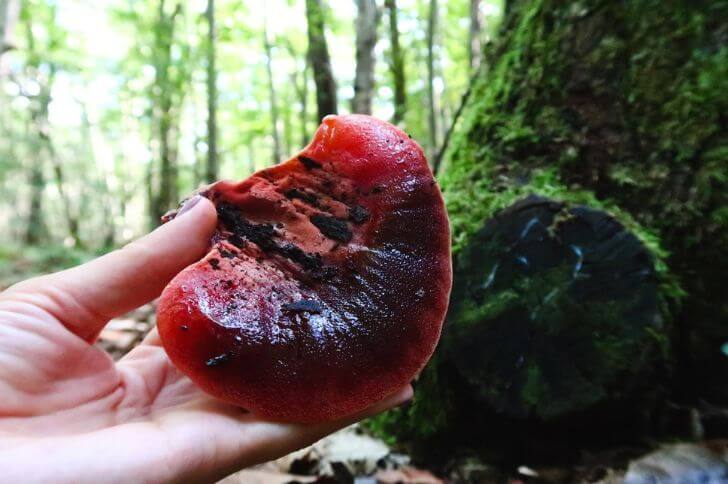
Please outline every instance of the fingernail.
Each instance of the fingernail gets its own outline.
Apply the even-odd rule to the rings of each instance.
[[[200,195],[196,195],[184,202],[182,206],[177,213],[177,218],[188,212],[196,205],[201,201],[202,197]]]

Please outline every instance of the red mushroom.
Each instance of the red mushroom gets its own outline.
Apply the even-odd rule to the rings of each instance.
[[[263,170],[238,183],[220,181],[200,192],[216,204],[219,222],[208,255],[176,276],[164,290],[158,308],[158,328],[165,348],[173,363],[207,393],[270,419],[303,423],[331,420],[360,411],[405,385],[423,368],[437,345],[451,287],[450,230],[442,198],[421,148],[403,132],[387,123],[365,115],[326,116],[310,145],[288,162]]]

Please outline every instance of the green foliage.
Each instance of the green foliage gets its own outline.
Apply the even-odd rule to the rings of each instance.
[[[15,283],[30,277],[58,271],[81,264],[92,258],[94,254],[71,248],[61,246],[27,247],[13,245],[0,246],[0,289],[3,289]]]
[[[449,419],[453,417],[451,398],[452,396],[443,391],[446,386],[441,384],[436,368],[438,368],[438,356],[434,355],[429,364],[428,368],[415,383],[415,395],[413,401],[404,407],[395,408],[365,421],[367,429],[390,445],[401,445],[415,441],[420,441],[435,437],[452,423]]]
[[[456,252],[493,208],[491,201],[504,186],[526,185],[530,170],[546,168],[557,173],[564,188],[577,188],[589,184],[569,173],[584,170],[590,146],[584,141],[584,128],[603,124],[601,119],[587,119],[586,113],[580,113],[580,126],[573,126],[573,103],[564,89],[577,74],[585,76],[623,55],[629,41],[639,46],[623,75],[625,79],[614,86],[606,85],[605,75],[589,77],[589,89],[598,97],[605,93],[627,103],[621,115],[626,137],[636,137],[645,148],[637,152],[615,152],[607,164],[606,183],[614,184],[615,190],[601,190],[598,198],[613,197],[621,206],[628,197],[643,201],[659,197],[661,211],[669,216],[651,225],[659,231],[664,223],[694,223],[694,215],[711,205],[707,199],[723,196],[715,185],[726,170],[726,155],[704,165],[696,174],[702,190],[688,199],[665,200],[657,186],[669,183],[669,176],[697,154],[725,146],[720,114],[726,111],[726,47],[709,45],[709,33],[705,31],[706,15],[720,16],[721,6],[684,12],[672,2],[633,2],[629,7],[586,2],[565,10],[552,1],[514,2],[519,14],[514,16],[499,49],[503,50],[488,74],[478,78],[461,126],[448,151],[442,185],[452,215]],[[605,18],[627,24],[621,37],[597,32]],[[643,208],[627,207],[640,221],[657,210],[653,205]],[[633,187],[628,196],[616,187]],[[545,28],[555,21],[563,28]],[[681,55],[669,52],[679,45]],[[595,42],[589,49],[578,43]]]

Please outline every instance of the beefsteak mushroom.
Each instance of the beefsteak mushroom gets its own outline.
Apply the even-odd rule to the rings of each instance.
[[[451,287],[450,233],[443,200],[421,148],[403,132],[388,123],[364,115],[326,116],[309,146],[291,160],[256,173],[241,182],[218,181],[199,192],[215,204],[219,221],[207,256],[179,273],[164,290],[158,306],[158,328],[164,346],[174,365],[210,395],[273,420],[306,423],[334,420],[362,410],[405,385],[422,369],[433,352],[439,338]]]

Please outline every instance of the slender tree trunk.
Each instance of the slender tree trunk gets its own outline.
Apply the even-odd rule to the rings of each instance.
[[[28,215],[24,237],[25,243],[33,245],[39,243],[47,233],[43,215],[43,193],[45,189],[45,179],[43,171],[44,167],[41,145],[37,137],[39,112],[42,107],[35,104],[33,99],[29,96],[29,100],[34,108],[30,110],[30,118],[27,131],[28,138],[32,140],[33,152],[35,159],[31,160],[29,181],[30,187],[30,195]],[[27,23],[25,31],[29,57],[28,66],[33,70],[32,75],[38,75],[39,60],[35,50],[35,42],[30,23]]]
[[[306,59],[301,75],[301,80],[299,84],[297,72],[294,72],[291,78],[293,84],[295,88],[298,100],[301,117],[301,145],[304,146],[309,142],[308,123],[308,77],[309,63]],[[293,51],[291,54],[295,57]]]
[[[25,226],[24,241],[26,244],[33,245],[39,244],[47,235],[47,229],[45,222],[43,211],[43,194],[45,187],[44,164],[39,143],[37,140],[33,142],[34,148],[34,159],[30,159],[30,166],[29,183],[30,189],[28,215]],[[32,112],[27,131],[28,138],[33,139],[37,134],[36,113]]]
[[[7,51],[11,49],[13,44],[12,39],[12,35],[19,13],[20,3],[16,0],[0,0],[0,56]]]
[[[456,129],[458,122],[471,94],[473,85],[477,77],[478,73],[476,72],[472,76],[465,92],[463,93],[460,104],[453,116],[452,120],[449,124],[449,127],[446,132],[442,143],[433,161],[433,173],[437,176],[441,167],[444,155],[447,151],[453,131]]]
[[[249,173],[253,173],[256,169],[255,156],[255,138],[251,138],[248,144],[248,157],[249,169]]]
[[[203,142],[207,146],[209,134],[209,127],[203,135],[195,130],[193,144],[194,148],[193,153],[194,160],[192,172],[194,183],[208,183],[207,173],[209,164],[208,162],[209,150],[202,151],[199,147]],[[198,126],[200,122],[200,112],[196,102],[190,103],[190,116],[193,126]],[[212,118],[209,118],[209,107],[205,105],[204,114],[204,119],[206,124]],[[209,98],[205,100],[210,101]],[[219,164],[217,171],[219,171]]]
[[[155,215],[157,220],[174,202],[173,192],[175,169],[172,148],[171,149],[172,139],[171,100],[164,99],[161,111],[158,129],[159,145],[160,169],[159,187],[157,195],[157,212]]]
[[[101,165],[96,162],[96,153],[94,147],[94,140],[99,136],[99,132],[94,132],[94,128],[89,120],[88,111],[88,104],[84,101],[78,101],[81,108],[81,118],[82,128],[81,132],[83,145],[85,149],[85,162],[95,169],[103,191],[100,203],[103,214],[103,223],[105,232],[101,243],[103,248],[114,248],[116,239],[116,220],[114,215],[117,199],[124,199],[123,188],[114,190],[112,189],[113,183],[112,179],[114,175],[115,168],[113,166],[109,169]],[[82,219],[87,204],[85,202],[77,212],[77,218]],[[89,197],[84,196],[84,202]]]
[[[291,103],[292,101],[288,95],[286,101],[284,104],[282,113],[283,133],[283,144],[284,156],[289,156],[292,152],[292,137],[293,135],[292,130],[291,107]]]
[[[175,106],[174,91],[178,88],[170,77],[170,67],[172,63],[172,49],[176,19],[182,10],[182,4],[178,2],[172,14],[165,13],[165,0],[160,0],[155,36],[155,69],[156,75],[152,98],[155,102],[153,116],[156,126],[156,134],[158,142],[159,172],[159,180],[157,192],[153,199],[151,215],[151,221],[152,227],[158,225],[160,217],[177,203],[178,197],[177,138],[177,123],[174,111]]]
[[[8,70],[4,54],[13,48],[13,31],[19,15],[20,5],[19,0],[0,0],[0,77],[4,76]]]
[[[266,71],[268,79],[268,86],[270,107],[271,127],[271,132],[273,143],[272,159],[274,164],[281,162],[281,144],[278,126],[279,117],[277,101],[277,97],[272,68],[272,49],[268,35],[267,25],[264,25],[263,38],[264,49],[266,58],[265,63]]]
[[[217,84],[216,61],[216,36],[215,13],[215,0],[208,0],[206,12],[206,16],[208,25],[207,48],[207,105],[208,109],[207,124],[207,161],[205,175],[205,182],[212,182],[218,179],[219,175],[219,164],[217,142]]]
[[[32,193],[30,224],[39,219],[35,210],[40,210],[40,199],[36,189],[45,185],[42,175],[42,160],[47,157],[51,163],[56,184],[69,234],[77,247],[81,245],[79,230],[79,218],[74,214],[66,188],[66,183],[63,166],[58,158],[50,135],[49,108],[52,98],[52,89],[57,70],[56,66],[52,63],[46,64],[48,68],[47,78],[41,70],[41,55],[37,50],[31,24],[27,22],[26,27],[27,48],[29,57],[28,64],[36,78],[40,91],[31,104],[31,115],[32,125],[37,142],[37,158],[39,167],[31,175]],[[36,236],[30,235],[26,240],[33,240]],[[32,233],[30,226],[28,232]]]
[[[43,166],[42,157],[38,156],[35,160],[31,161],[29,182],[30,188],[30,195],[28,215],[26,223],[26,228],[24,236],[24,242],[30,245],[34,245],[41,242],[46,232],[42,206],[43,198],[43,194],[45,187],[45,179],[43,173]]]
[[[128,205],[133,195],[138,189],[131,181],[129,174],[129,170],[125,162],[123,155],[119,150],[114,153],[114,164],[113,173],[108,175],[117,182],[117,187],[112,198],[115,203],[116,211],[121,222],[121,227],[126,229],[126,217]],[[125,230],[121,230],[122,241],[126,243],[126,238],[124,235]]]
[[[430,160],[434,159],[438,145],[438,138],[437,113],[434,87],[435,69],[434,50],[435,38],[437,30],[437,20],[438,14],[437,9],[437,0],[430,0],[429,5],[429,11],[426,38],[427,36],[427,73],[428,77],[427,84],[428,115],[429,137],[429,156]]]
[[[155,163],[153,158],[150,159],[145,171],[146,179],[146,194],[147,208],[149,220],[148,219],[149,228],[153,229],[159,225],[160,220],[157,214],[159,213],[157,194],[155,189],[156,185],[155,180]]]
[[[306,12],[308,28],[308,54],[313,72],[316,89],[317,108],[319,121],[329,114],[337,114],[337,102],[336,83],[332,71],[325,33],[323,0],[306,0]]]
[[[404,56],[400,45],[399,38],[398,20],[396,0],[385,0],[385,5],[389,12],[390,54],[391,59],[390,64],[390,68],[394,90],[394,113],[392,119],[392,124],[398,124],[403,121],[406,111],[406,87],[404,65]]]
[[[8,44],[9,28],[9,14],[10,0],[0,0],[0,59],[6,50],[6,45]]]
[[[481,42],[482,16],[480,10],[480,0],[470,0],[470,15],[469,38],[469,62],[471,70],[473,70],[481,63]]]
[[[67,182],[64,167],[61,161],[59,160],[50,134],[48,116],[48,109],[51,99],[51,92],[56,70],[55,66],[51,66],[47,85],[42,87],[40,97],[40,109],[37,116],[36,125],[37,132],[52,166],[57,189],[60,197],[69,235],[73,241],[75,247],[80,247],[83,245],[80,237],[79,222],[79,218],[74,212],[71,202],[70,197],[67,192]]]
[[[8,18],[9,0],[0,0],[0,55],[5,52],[6,33],[8,29]]]
[[[377,40],[377,29],[380,17],[380,13],[375,0],[356,0],[358,14],[355,22],[356,40],[356,73],[354,83],[354,96],[352,100],[352,111],[356,113],[371,114],[374,85],[374,50]]]
[[[310,62],[308,58],[306,58],[304,68],[302,75],[300,95],[301,117],[302,117],[301,128],[301,146],[305,146],[309,141],[309,133],[308,129],[309,125],[309,111],[308,107],[309,99],[309,84]]]

